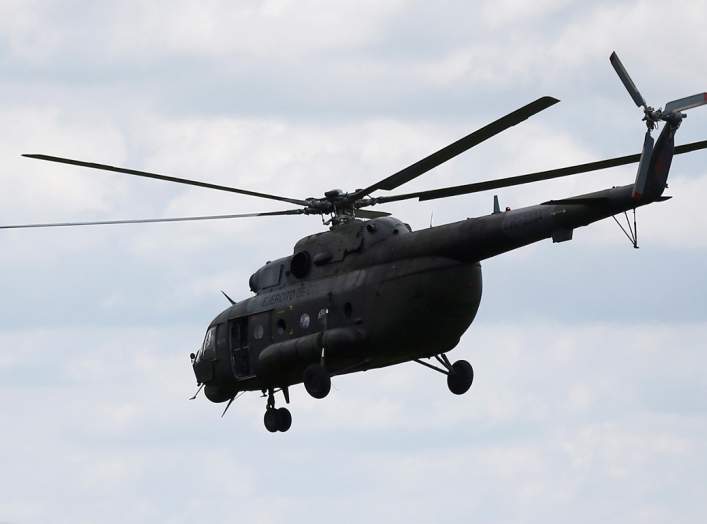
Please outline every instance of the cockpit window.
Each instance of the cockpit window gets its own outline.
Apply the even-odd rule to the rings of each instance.
[[[216,326],[211,326],[207,331],[204,341],[202,351],[203,357],[207,359],[212,359],[215,355],[215,340]]]

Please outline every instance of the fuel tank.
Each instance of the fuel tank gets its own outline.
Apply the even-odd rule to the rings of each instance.
[[[365,353],[366,334],[363,328],[354,326],[345,328],[336,328],[272,344],[261,351],[258,358],[257,374],[261,376],[278,374],[280,370],[287,369],[291,367],[303,367],[310,363],[317,362],[322,358],[323,350],[327,359],[338,359],[354,356]]]

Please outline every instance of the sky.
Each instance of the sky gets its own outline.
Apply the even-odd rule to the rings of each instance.
[[[483,262],[484,294],[478,316],[449,358],[470,360],[477,375],[468,395],[452,396],[441,376],[413,363],[334,379],[330,396],[315,401],[298,385],[292,391],[293,428],[287,433],[269,434],[262,425],[265,400],[253,393],[237,400],[223,419],[221,405],[186,400],[196,389],[188,355],[200,344],[209,321],[227,305],[219,289],[238,299],[249,297],[248,276],[267,260],[289,255],[296,239],[324,229],[318,217],[279,217],[228,221],[0,231],[0,395],[0,523],[184,522],[351,522],[638,523],[699,522],[707,511],[707,277],[704,270],[707,253],[707,151],[674,158],[668,201],[638,210],[640,249],[634,251],[612,220],[575,231],[573,241],[554,245],[549,240]],[[542,95],[556,96],[562,102],[401,188],[406,192],[518,174],[638,152],[644,138],[641,117],[607,60],[616,49],[646,99],[654,106],[707,89],[707,4],[688,0],[674,7],[655,1],[502,0],[473,2],[369,1],[160,1],[0,0],[0,117],[5,131],[0,142],[0,224],[161,217],[265,211],[283,208],[264,200],[24,159],[22,152],[60,155],[303,198],[334,188],[362,188]],[[498,191],[501,205],[514,208],[632,182],[636,166]],[[384,206],[417,229],[490,213],[492,193],[420,203],[409,201]],[[678,144],[707,139],[707,108],[691,110],[676,138]]]

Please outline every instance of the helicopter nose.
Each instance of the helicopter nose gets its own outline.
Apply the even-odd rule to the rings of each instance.
[[[236,390],[234,387],[214,385],[209,385],[204,388],[204,392],[207,399],[214,403],[220,403],[225,402],[229,400],[236,394]]]
[[[190,356],[192,366],[196,379],[199,384],[203,384],[207,383],[213,379],[213,367],[212,362],[203,358],[203,349],[199,349],[196,353],[191,353]]]

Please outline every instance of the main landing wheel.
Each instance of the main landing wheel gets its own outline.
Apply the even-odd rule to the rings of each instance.
[[[331,379],[324,367],[319,364],[311,364],[304,369],[303,380],[305,388],[312,397],[319,399],[326,397],[329,393],[331,388]]]
[[[264,416],[264,425],[269,432],[286,432],[291,427],[292,419],[290,411],[284,407],[279,409],[271,408],[267,409]]]
[[[447,384],[449,389],[453,394],[460,395],[465,393],[468,391],[472,384],[474,376],[473,368],[469,362],[465,360],[459,360],[452,365],[447,376]]]

